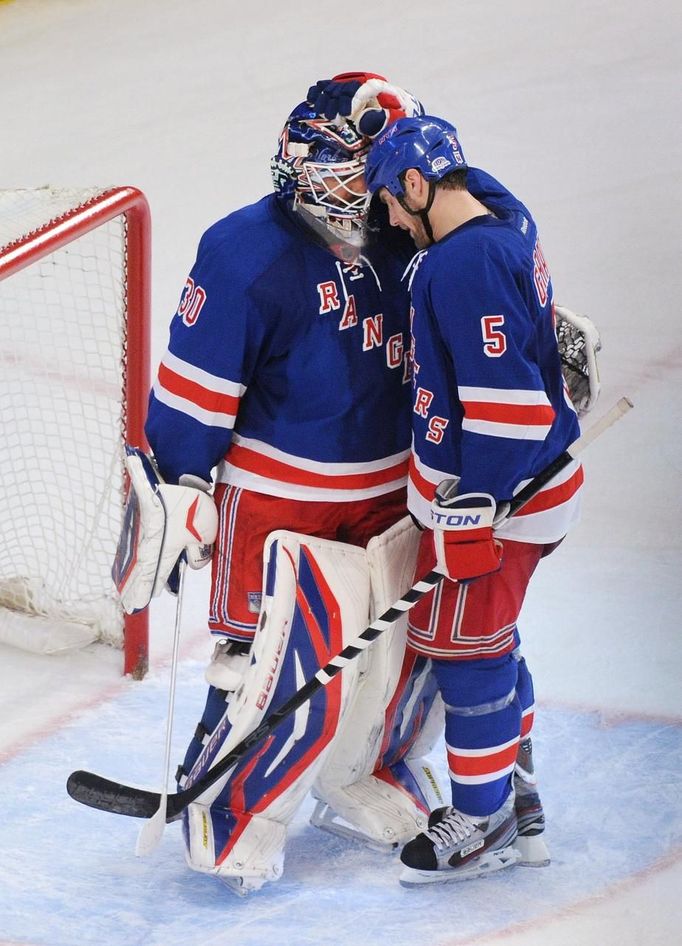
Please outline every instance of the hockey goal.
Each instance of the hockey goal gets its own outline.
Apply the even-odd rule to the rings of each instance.
[[[100,640],[124,649],[124,672],[142,678],[148,666],[147,614],[124,616],[110,574],[122,520],[125,441],[145,447],[143,425],[149,382],[150,263],[150,213],[144,195],[133,187],[84,190],[46,187],[0,191],[0,430],[0,642],[43,653],[56,653]]]

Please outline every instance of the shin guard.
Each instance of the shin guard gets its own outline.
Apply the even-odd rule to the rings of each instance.
[[[247,670],[214,728],[202,737],[202,747],[183,784],[189,787],[306,682],[366,626],[369,607],[369,572],[364,549],[278,530],[266,542],[263,604]],[[231,771],[188,808],[184,822],[188,864],[194,869],[216,875],[239,893],[245,893],[281,876],[286,828],[310,788],[345,713],[361,667],[354,661],[240,760]]]
[[[361,668],[351,703],[312,789],[318,803],[311,820],[315,825],[338,835],[358,839],[372,847],[391,850],[424,828],[430,810],[443,803],[438,782],[424,758],[443,729],[443,710],[429,660],[406,650],[407,618],[401,618],[390,631],[378,638],[360,658]],[[386,610],[412,583],[420,532],[407,517],[368,543],[367,554],[371,577],[372,618]]]

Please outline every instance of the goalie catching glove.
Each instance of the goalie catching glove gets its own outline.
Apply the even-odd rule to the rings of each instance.
[[[320,80],[309,89],[307,99],[319,114],[331,121],[349,119],[363,136],[373,138],[380,134],[383,129],[398,119],[424,114],[424,109],[412,95],[401,88],[390,83],[382,76],[367,72],[351,72],[340,74],[329,80]]]
[[[579,417],[585,416],[595,405],[600,394],[600,382],[597,358],[597,354],[601,349],[600,335],[594,323],[587,316],[579,315],[566,307],[555,305],[557,338],[563,373],[570,397]]]
[[[497,505],[492,496],[486,493],[469,493],[457,496],[458,479],[443,480],[437,487],[431,509],[436,559],[436,569],[451,580],[460,581],[470,580],[496,571],[500,568],[503,549],[502,543],[493,537],[493,522]]]
[[[130,486],[125,509],[123,526],[112,574],[125,611],[130,614],[145,609],[153,597],[158,595],[166,584],[172,585],[172,576],[181,557],[185,558],[191,568],[198,569],[210,562],[218,525],[218,516],[214,501],[208,493],[209,484],[191,475],[182,476],[180,485],[164,484],[151,460],[139,449],[126,446],[126,465],[130,478]]]

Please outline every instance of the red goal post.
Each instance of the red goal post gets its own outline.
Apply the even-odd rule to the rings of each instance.
[[[0,462],[0,641],[39,652],[59,652],[100,639],[124,649],[124,672],[141,679],[148,667],[148,612],[126,617],[120,607],[110,574],[122,520],[125,442],[146,448],[143,429],[149,385],[150,327],[150,212],[145,196],[135,187],[72,189],[47,187],[0,191],[0,418],[3,440]]]

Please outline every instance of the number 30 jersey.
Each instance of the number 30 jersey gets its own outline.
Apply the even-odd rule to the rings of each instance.
[[[397,252],[393,234],[377,242],[356,265],[344,264],[315,242],[279,200],[271,195],[224,218],[205,233],[170,329],[170,340],[152,390],[146,432],[163,477],[172,482],[185,472],[210,480],[212,469],[217,466],[216,480],[274,496],[315,501],[347,501],[381,495],[405,485],[410,445],[409,296],[401,277],[413,250]]]

